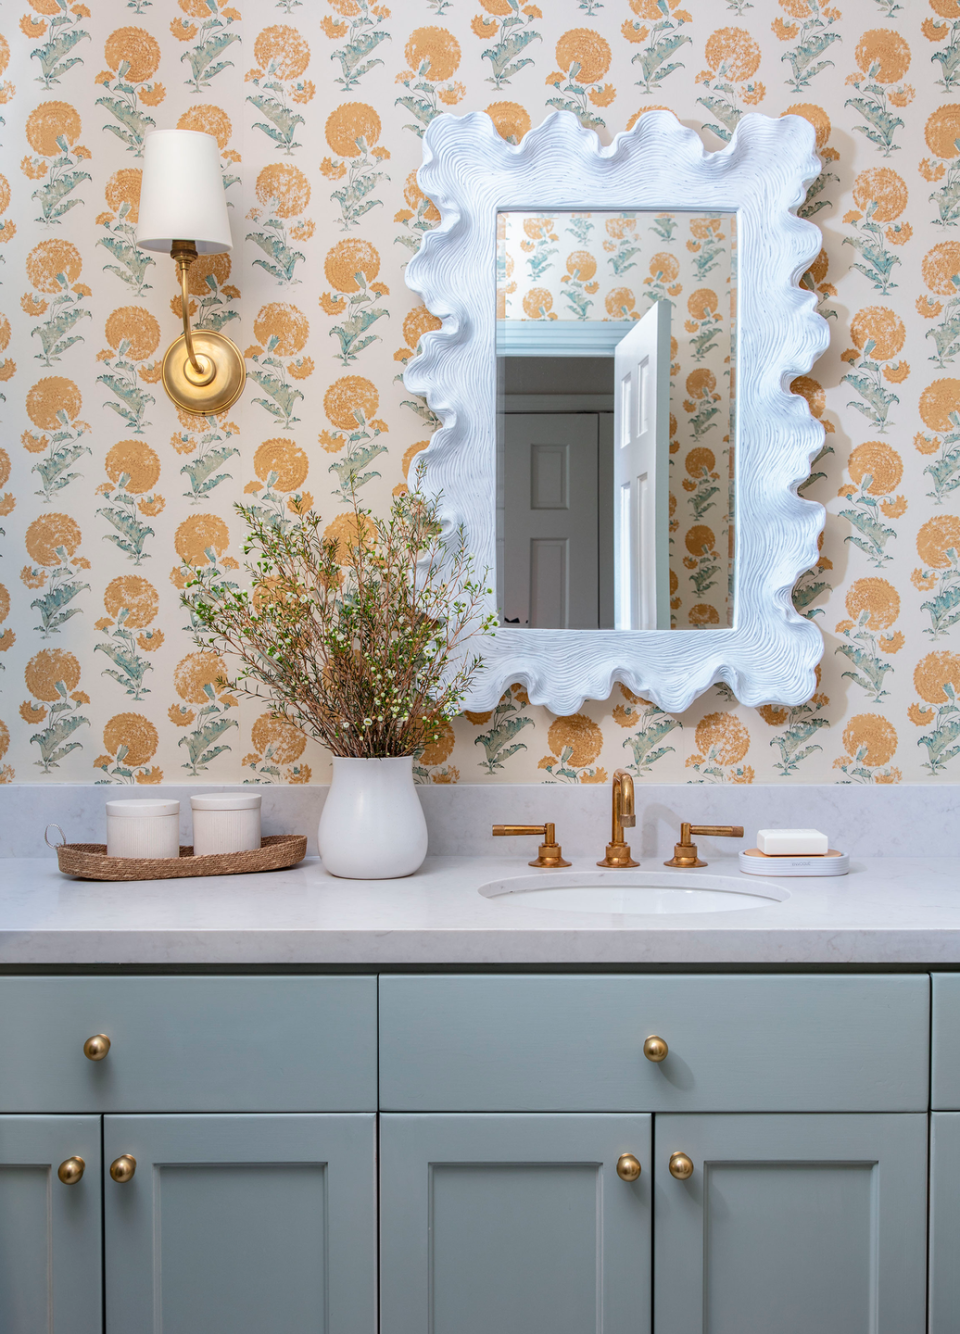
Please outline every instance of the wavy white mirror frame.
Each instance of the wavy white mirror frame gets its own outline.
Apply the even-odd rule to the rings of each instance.
[[[668,711],[681,712],[714,682],[725,681],[744,704],[799,704],[812,695],[823,642],[817,625],[795,612],[790,594],[799,575],[815,563],[824,507],[796,494],[823,442],[823,427],[789,386],[828,347],[828,330],[811,293],[796,285],[821,248],[819,228],[794,213],[820,169],[812,126],[803,118],[744,114],[726,148],[707,153],[698,135],[666,111],[651,111],[607,148],[569,112],[554,112],[515,147],[503,140],[486,114],[436,117],[426,132],[418,183],[442,215],[407,267],[406,281],[443,326],[424,335],[404,377],[407,389],[424,397],[441,423],[425,453],[427,489],[441,492],[445,525],[461,525],[480,569],[496,567],[496,327],[495,284],[497,213],[509,210],[715,210],[737,212],[738,314],[734,626],[728,629],[631,631],[501,628],[480,646],[486,665],[467,703],[473,709],[491,708],[512,681],[525,684],[531,701],[559,714],[572,714],[586,698],[607,699],[616,680]]]

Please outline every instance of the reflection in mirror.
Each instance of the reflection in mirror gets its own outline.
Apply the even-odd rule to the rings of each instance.
[[[497,595],[503,623],[520,627],[643,630],[729,627],[733,624],[736,256],[735,213],[627,212],[500,213],[497,232]]]

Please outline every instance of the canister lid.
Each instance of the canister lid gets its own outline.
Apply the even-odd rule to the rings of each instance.
[[[191,795],[191,806],[194,811],[229,811],[253,809],[259,809],[261,805],[261,793],[219,793],[215,795]]]
[[[106,801],[106,812],[108,816],[115,817],[136,818],[178,815],[180,807],[179,800],[141,799]]]

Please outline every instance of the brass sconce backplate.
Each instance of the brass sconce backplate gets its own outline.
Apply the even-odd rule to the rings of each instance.
[[[245,366],[240,350],[231,340],[218,332],[198,329],[192,331],[192,343],[203,374],[198,374],[191,363],[185,338],[181,334],[168,348],[162,363],[162,383],[168,395],[179,408],[195,415],[212,415],[227,410],[242,394],[246,378]]]

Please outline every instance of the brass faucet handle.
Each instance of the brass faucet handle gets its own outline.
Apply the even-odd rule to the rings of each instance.
[[[494,836],[538,835],[542,837],[538,857],[527,864],[533,867],[551,869],[570,866],[570,862],[563,859],[561,845],[555,840],[555,825],[551,821],[541,825],[494,825],[492,831]]]
[[[697,846],[692,840],[693,835],[708,837],[743,837],[744,831],[742,826],[697,826],[684,821],[681,825],[681,839],[675,846],[674,857],[663,864],[669,867],[687,869],[697,867],[705,867],[708,863],[698,858]]]

